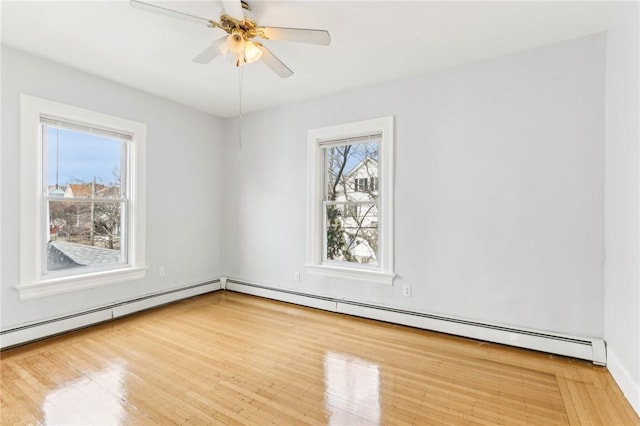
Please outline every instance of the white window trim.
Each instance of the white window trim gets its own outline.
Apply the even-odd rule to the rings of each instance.
[[[309,130],[308,135],[308,169],[310,173],[308,183],[308,206],[307,255],[305,267],[309,272],[339,278],[387,284],[391,285],[395,276],[393,271],[394,263],[394,224],[393,217],[394,193],[394,116],[388,116],[374,119]],[[379,169],[379,188],[380,198],[378,211],[380,228],[379,239],[379,265],[374,269],[367,265],[352,265],[344,264],[336,265],[323,263],[323,219],[322,204],[324,193],[324,152],[320,145],[322,141],[354,138],[373,133],[381,133]]]
[[[145,255],[145,212],[146,124],[24,94],[20,94],[21,121],[20,176],[20,273],[17,289],[21,299],[30,299],[141,279],[146,276]],[[123,131],[133,135],[133,145],[130,150],[130,160],[131,170],[127,170],[131,194],[128,210],[129,225],[127,242],[128,263],[103,270],[90,269],[77,274],[61,276],[48,276],[43,274],[43,258],[44,230],[43,204],[44,200],[43,175],[43,158],[40,119],[42,114],[63,117],[69,120]]]

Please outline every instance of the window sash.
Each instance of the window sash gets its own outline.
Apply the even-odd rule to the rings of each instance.
[[[361,144],[365,144],[373,142],[378,142],[378,149],[381,149],[381,133],[379,134],[372,134],[358,138],[355,142],[350,143],[346,143],[343,141],[350,141],[354,139],[340,139],[328,140],[323,144],[319,143],[319,147],[323,154],[323,171],[322,169],[324,183],[323,196],[323,200],[328,200],[328,190],[329,176],[328,161],[329,153],[328,149],[331,148],[342,146]],[[378,182],[382,172],[381,167],[381,158],[378,158],[378,176],[367,178],[354,178],[353,182],[354,190],[357,192],[373,191],[378,192]],[[360,191],[360,182],[364,179],[364,189]],[[373,185],[373,179],[375,179],[375,189],[370,188],[369,185]],[[378,193],[376,198],[380,198],[380,194]]]
[[[344,206],[343,212],[341,216],[348,219],[346,212],[349,206],[357,207],[366,206],[376,207],[376,218],[378,215],[380,207],[378,200],[362,201],[329,201],[325,200],[322,204],[323,214],[323,220],[322,231],[323,235],[322,258],[322,263],[327,264],[340,265],[344,266],[348,265],[350,268],[363,269],[369,269],[376,270],[380,269],[380,250],[375,251],[376,263],[367,263],[353,262],[345,260],[328,259],[328,227],[327,206]],[[378,220],[375,227],[363,227],[363,229],[375,228],[378,233],[376,243],[380,248],[380,238]]]
[[[100,126],[72,121],[72,120],[61,118],[57,118],[49,115],[41,114],[40,119],[41,124],[50,127],[63,129],[87,133],[89,134],[102,136],[129,142],[133,142],[133,135],[128,133]]]
[[[44,205],[45,211],[43,216],[44,222],[43,230],[45,230],[43,237],[44,241],[42,245],[42,273],[46,276],[71,276],[86,273],[92,271],[97,271],[116,268],[129,264],[127,217],[130,206],[129,200],[125,199],[75,199],[56,197],[44,197],[47,199]],[[49,269],[48,258],[48,244],[51,240],[50,229],[51,224],[50,207],[50,202],[58,202],[72,205],[107,204],[119,204],[120,214],[119,245],[119,261],[115,262],[87,264],[77,268]],[[95,226],[95,224],[90,224],[90,226]]]
[[[323,149],[340,146],[364,143],[367,143],[375,141],[380,141],[382,138],[382,132],[376,132],[374,133],[367,133],[362,135],[342,138],[321,139],[317,141],[319,147]]]
[[[378,205],[379,203],[378,201],[374,199],[375,200],[363,200],[341,201],[337,201],[323,200],[323,205]]]
[[[120,138],[115,136],[127,135],[123,133],[108,133],[95,127],[90,127],[77,124],[70,126],[66,126],[69,122],[58,121],[52,122],[40,115],[40,127],[42,143],[42,177],[43,193],[48,196],[47,167],[47,156],[49,142],[46,129],[49,128],[57,128],[71,130],[75,132],[101,136],[119,140],[121,144],[120,185],[120,194],[122,198],[129,199],[128,170],[130,152],[132,149],[131,144],[126,142],[132,142],[131,136],[128,136],[129,139]],[[56,126],[61,123],[61,126]]]
[[[106,128],[40,114],[40,129],[42,137],[42,185],[43,201],[42,205],[43,213],[43,232],[41,236],[42,246],[42,276],[70,276],[82,274],[92,271],[106,270],[120,267],[131,264],[128,249],[130,244],[129,227],[130,195],[128,180],[129,163],[131,144],[133,136],[128,133]],[[50,141],[47,135],[47,128],[53,128],[70,130],[79,133],[99,136],[120,141],[121,145],[120,152],[120,196],[112,198],[101,198],[81,197],[77,198],[53,196],[48,193],[49,186],[47,180],[47,154]],[[120,262],[84,265],[80,268],[68,268],[57,270],[49,270],[48,259],[48,243],[50,239],[50,202],[62,202],[70,204],[93,204],[120,203]],[[93,228],[96,224],[90,224]]]
[[[69,203],[105,203],[126,202],[130,199],[121,197],[117,198],[68,198],[57,196],[47,195],[43,195],[44,199],[47,201],[59,201]]]

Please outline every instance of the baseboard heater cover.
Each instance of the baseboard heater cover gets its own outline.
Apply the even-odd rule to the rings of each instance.
[[[220,290],[220,278],[211,281],[187,286],[145,296],[122,302],[117,303],[94,309],[52,319],[37,322],[5,330],[0,331],[0,349],[5,349],[49,337],[86,327],[179,300],[198,295]]]
[[[226,278],[224,287],[229,290],[329,311],[377,320],[491,342],[592,361],[595,365],[606,366],[606,352],[605,343],[603,339],[571,336],[535,330],[518,328],[417,312],[364,303],[309,294],[286,289],[275,288],[236,279]]]

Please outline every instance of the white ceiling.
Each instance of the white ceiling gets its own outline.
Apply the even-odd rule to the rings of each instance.
[[[259,25],[326,29],[331,33],[332,43],[327,47],[286,42],[264,41],[265,45],[296,73],[290,78],[280,79],[261,62],[244,66],[243,111],[249,112],[314,98],[355,88],[427,72],[431,70],[510,53],[606,30],[616,13],[616,2],[519,2],[341,1],[248,1]],[[218,58],[208,65],[195,64],[190,60],[222,34],[220,30],[131,8],[128,1],[2,1],[2,43],[135,88],[217,115],[227,117],[237,115],[239,104],[239,72],[229,58]],[[216,20],[222,7],[217,0],[204,1],[178,1],[155,3],[170,8]]]

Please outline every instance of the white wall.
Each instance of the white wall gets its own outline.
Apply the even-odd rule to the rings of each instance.
[[[599,34],[572,41],[299,104],[243,116],[242,155],[237,152],[236,122],[229,122],[226,135],[227,187],[225,206],[226,273],[232,277],[275,287],[293,288],[305,292],[408,309],[585,336],[603,337],[604,187],[604,130],[605,34]],[[306,135],[308,129],[389,115],[396,116],[396,285],[390,286],[327,278],[303,273],[301,283],[293,283],[293,271],[303,271],[306,242]],[[402,283],[413,286],[412,298],[402,297]]]
[[[624,5],[618,24],[609,30],[607,40],[606,123],[605,230],[606,269],[605,280],[605,338],[607,342],[610,371],[636,410],[640,414],[640,235],[639,223],[640,219],[639,198],[640,182],[639,159],[640,130],[639,126],[640,30],[639,19],[640,7],[636,1]]]
[[[30,322],[55,317],[165,290],[215,279],[221,274],[222,249],[220,226],[222,161],[221,152],[224,121],[220,119],[70,68],[2,46],[2,141],[1,145],[2,219],[0,292],[1,298],[1,329],[6,329]],[[14,287],[18,283],[19,205],[19,93],[24,93],[146,123],[148,135],[147,150],[147,244],[147,264],[151,267],[145,280],[21,302]],[[158,266],[166,266],[166,276],[161,280],[157,273]]]

